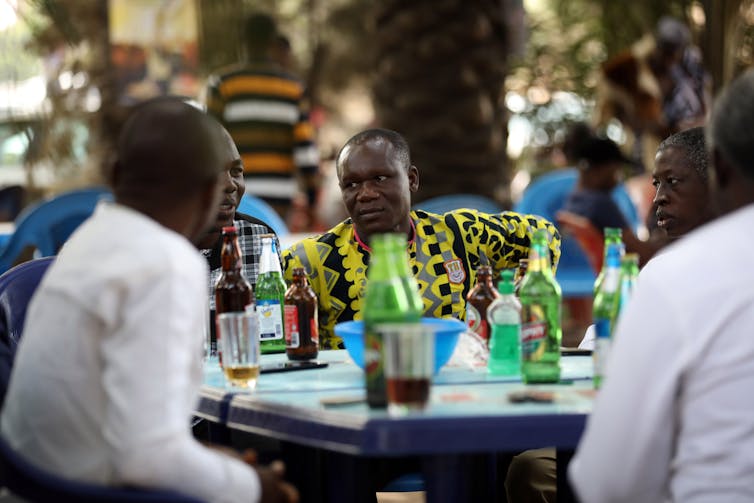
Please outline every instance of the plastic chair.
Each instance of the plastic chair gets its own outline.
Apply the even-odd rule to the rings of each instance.
[[[274,230],[278,237],[285,236],[290,233],[284,221],[274,209],[270,205],[260,198],[248,194],[244,194],[238,207],[237,211],[262,220]]]
[[[0,275],[0,405],[2,405],[7,387],[17,347],[22,335],[27,307],[30,300],[50,264],[54,261],[54,257],[45,257],[20,264]]]
[[[0,436],[0,481],[14,494],[29,502],[96,503],[201,503],[199,500],[170,491],[132,488],[112,488],[68,480],[49,473],[31,464],[12,449],[4,439]]]
[[[556,215],[557,220],[563,234],[568,234],[573,236],[579,243],[595,273],[599,273],[602,268],[602,264],[604,259],[604,238],[602,232],[593,225],[589,219],[571,212],[561,210]]]
[[[18,256],[26,247],[35,247],[39,256],[54,256],[62,245],[79,225],[92,214],[98,201],[102,199],[112,199],[111,193],[106,188],[90,188],[67,192],[27,208],[17,217],[15,230],[8,240],[7,244],[0,251],[0,272],[6,271],[11,267]]]
[[[544,174],[531,183],[524,193],[522,198],[513,209],[518,212],[538,215],[556,223],[556,213],[562,209],[568,196],[572,191],[578,178],[578,171],[574,169],[565,169]],[[596,276],[585,254],[576,238],[567,233],[562,235],[561,256],[556,275],[564,297],[592,296],[594,283]],[[613,190],[612,195],[631,227],[635,228],[639,225],[638,213],[622,183]]]
[[[423,210],[427,212],[441,214],[460,208],[465,208],[476,209],[485,213],[498,213],[502,212],[502,208],[494,201],[488,198],[482,196],[471,194],[452,194],[439,196],[414,204],[412,208]]]

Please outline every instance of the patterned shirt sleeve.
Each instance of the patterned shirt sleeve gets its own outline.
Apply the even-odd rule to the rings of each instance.
[[[489,214],[468,210],[467,217],[471,219],[471,223],[466,225],[470,236],[467,240],[469,244],[478,243],[478,253],[484,253],[495,271],[498,272],[504,269],[512,269],[517,267],[519,260],[528,257],[534,232],[539,229],[545,229],[550,236],[549,243],[553,273],[556,269],[560,256],[560,244],[561,240],[559,232],[553,224],[544,218],[533,215],[526,215],[510,211],[503,212],[499,214]]]

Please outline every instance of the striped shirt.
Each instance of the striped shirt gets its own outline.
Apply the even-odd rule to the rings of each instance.
[[[424,306],[424,316],[465,318],[465,298],[476,281],[476,269],[480,263],[480,253],[486,255],[494,272],[517,267],[519,259],[528,257],[531,238],[535,229],[545,229],[551,234],[550,247],[554,269],[560,257],[560,236],[556,228],[548,221],[540,217],[509,212],[489,214],[470,209],[460,209],[441,215],[417,210],[409,213],[416,231],[408,247],[409,262],[419,286]],[[342,341],[334,335],[333,328],[338,322],[361,318],[361,305],[370,253],[356,238],[352,221],[347,219],[322,235],[304,239],[283,252],[284,275],[289,282],[292,278],[292,269],[300,263],[308,270],[311,285],[318,297],[320,340],[325,348],[342,348]]]
[[[289,204],[297,191],[296,174],[309,175],[318,172],[319,155],[314,140],[314,134],[303,99],[304,89],[299,80],[271,63],[255,63],[231,68],[209,77],[207,96],[207,108],[229,131],[240,152],[244,166],[244,175],[247,180],[246,191],[273,204]],[[314,187],[305,187],[311,205],[314,198]]]

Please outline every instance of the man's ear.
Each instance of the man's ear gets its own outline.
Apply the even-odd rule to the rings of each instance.
[[[411,192],[417,192],[419,185],[419,175],[418,170],[415,165],[411,165],[408,169],[409,188]]]

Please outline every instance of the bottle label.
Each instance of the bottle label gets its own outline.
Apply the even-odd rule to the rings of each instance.
[[[592,356],[593,356],[594,374],[595,381],[601,381],[605,375],[608,357],[611,345],[611,341],[609,337],[603,337],[597,336],[595,340],[595,345]]]
[[[266,300],[257,299],[257,310],[259,325],[260,341],[279,340],[284,339],[282,322],[283,322],[281,306],[278,300]]]
[[[300,337],[298,323],[298,310],[296,305],[284,305],[285,332],[286,347],[291,348],[298,348],[300,345]]]
[[[595,338],[604,338],[609,339],[611,336],[611,324],[609,318],[598,318],[594,320],[595,330]]]
[[[522,360],[527,361],[538,361],[544,356],[546,348],[547,336],[547,324],[543,321],[536,321],[522,324],[521,335],[522,346],[521,348]]]
[[[469,329],[477,334],[482,338],[486,340],[489,338],[489,329],[487,321],[471,303],[472,302],[467,302],[466,307],[466,322]]]
[[[316,310],[315,315],[310,321],[310,333],[311,339],[314,344],[318,346],[319,345],[318,328],[318,319],[316,315]]]

